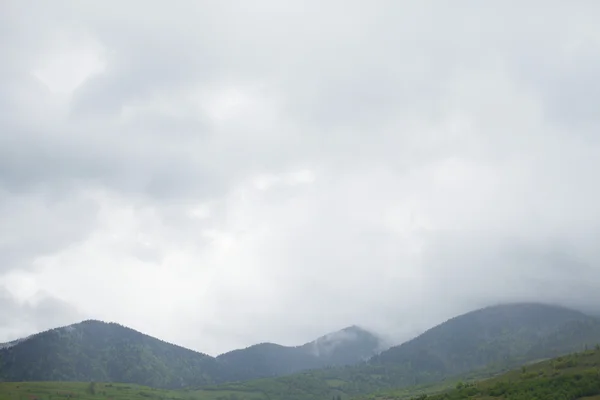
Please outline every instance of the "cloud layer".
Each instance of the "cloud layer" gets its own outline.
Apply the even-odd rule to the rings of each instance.
[[[108,319],[210,354],[265,341],[296,345],[354,323],[379,331],[399,342],[460,312],[503,301],[537,300],[590,309],[600,301],[600,190],[596,182],[600,164],[600,28],[600,5],[593,1],[463,2],[420,1],[409,4],[390,1],[220,2],[45,2],[8,0],[0,6],[0,170],[0,342],[84,318]]]

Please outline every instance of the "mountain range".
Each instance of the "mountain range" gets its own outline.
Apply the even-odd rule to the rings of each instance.
[[[310,369],[349,365],[368,359],[382,349],[383,342],[379,337],[357,326],[352,326],[324,336],[300,346],[291,347],[268,343],[264,343],[233,351],[214,357],[165,342],[121,325],[93,320],[87,320],[80,323],[53,329],[0,345],[0,380],[11,381],[83,381],[128,382],[157,387],[177,388],[279,376]]]
[[[385,389],[435,382],[458,376],[492,374],[530,362],[582,350],[600,343],[600,319],[567,308],[542,304],[521,303],[492,306],[460,315],[430,329],[412,340],[386,349],[376,335],[355,326],[322,337],[301,346],[289,347],[268,343],[259,344],[213,357],[164,342],[117,324],[89,321],[40,333],[0,349],[0,381],[71,381],[124,382],[164,388],[200,387],[211,393],[236,393],[243,397],[258,399],[310,399],[353,396]]]

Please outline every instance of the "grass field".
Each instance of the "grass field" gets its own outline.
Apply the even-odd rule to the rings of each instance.
[[[139,399],[152,400],[234,400],[238,399],[259,400],[267,399],[260,393],[228,391],[196,390],[164,390],[129,384],[117,384],[69,382],[20,382],[18,383],[0,383],[0,400],[54,400],[65,399],[98,400],[110,399],[115,400],[135,400]]]

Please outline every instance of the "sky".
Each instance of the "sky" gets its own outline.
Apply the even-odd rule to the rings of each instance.
[[[114,321],[162,339],[213,355],[260,342],[296,345],[356,323],[399,343],[457,314],[488,305],[518,301],[540,301],[594,311],[600,299],[600,69],[600,3],[594,0],[554,1],[360,1],[348,0],[280,1],[2,0],[0,8],[0,342],[87,319]]]

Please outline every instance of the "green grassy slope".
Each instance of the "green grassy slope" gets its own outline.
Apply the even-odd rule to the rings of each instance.
[[[423,394],[412,399],[447,400],[471,399],[476,400],[502,399],[521,400],[571,400],[600,397],[600,347],[599,349],[572,354],[547,361],[523,367],[490,379],[473,382],[457,382],[455,388],[449,391],[429,395]],[[386,395],[372,396],[371,399],[379,398],[389,400],[405,399],[407,395],[388,393]]]
[[[236,393],[223,391],[217,393],[199,392],[184,390],[175,390],[157,389],[138,385],[124,384],[86,383],[78,382],[21,382],[17,383],[0,383],[0,400],[48,400],[69,399],[92,400],[103,400],[107,399],[116,400],[165,400],[169,399],[176,400],[192,400],[196,399],[209,400],[232,400],[236,399]],[[247,399],[262,398],[249,395]]]

